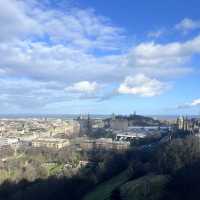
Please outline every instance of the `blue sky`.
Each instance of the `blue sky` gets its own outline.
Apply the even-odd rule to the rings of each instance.
[[[85,113],[100,114],[121,113],[126,114],[136,111],[141,114],[159,114],[163,115],[178,114],[200,114],[200,96],[199,92],[200,78],[200,15],[199,10],[200,4],[199,0],[168,0],[164,1],[134,0],[111,0],[107,1],[97,0],[10,0],[2,0],[0,4],[0,23],[1,27],[0,38],[0,114],[21,114],[25,113],[42,114],[63,114],[67,113],[72,114]]]

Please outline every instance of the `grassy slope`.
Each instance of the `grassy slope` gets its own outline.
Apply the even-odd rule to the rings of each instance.
[[[121,195],[123,200],[157,200],[161,195],[163,191],[163,188],[168,179],[166,176],[160,175],[148,175],[132,181],[128,181],[129,179],[128,174],[127,176],[127,171],[124,171],[124,172],[105,182],[96,187],[95,190],[86,195],[84,199],[82,200],[109,200],[110,198],[111,192],[116,188],[120,186]]]
[[[166,176],[160,175],[148,175],[132,181],[130,181],[125,184],[120,188],[123,199],[124,200],[147,200],[145,199],[151,200],[155,200],[159,199],[163,192],[164,185],[165,185],[168,179]]]
[[[127,171],[124,171],[124,172],[105,182],[96,187],[94,191],[93,191],[87,195],[85,197],[83,200],[108,200],[112,191],[119,186],[128,181],[129,178],[127,174]]]

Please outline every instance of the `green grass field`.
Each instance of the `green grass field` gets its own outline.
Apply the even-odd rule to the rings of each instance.
[[[126,184],[122,185],[120,189],[123,200],[147,200],[145,199],[151,200],[155,200],[159,199],[162,194],[163,194],[163,190],[164,186],[167,182],[168,178],[166,176],[160,175],[148,175],[146,176],[145,176],[135,180],[127,182]]]
[[[119,187],[121,192],[121,196],[123,200],[154,200],[159,199],[163,192],[164,185],[166,184],[168,180],[168,176],[158,175],[149,175],[139,178],[135,180],[129,181],[128,182],[129,178],[127,171],[124,171],[124,172],[105,182],[96,187],[95,190],[86,195],[83,200],[110,200],[110,198],[111,194],[114,189]]]
[[[123,184],[123,183],[127,182],[129,178],[127,172],[128,171],[125,171],[123,172],[117,176],[103,183],[96,187],[96,189],[87,195],[85,197],[83,200],[108,200],[110,196],[112,191],[116,188]]]

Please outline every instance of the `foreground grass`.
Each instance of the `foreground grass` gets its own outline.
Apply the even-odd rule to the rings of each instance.
[[[145,199],[152,200],[159,200],[163,193],[164,187],[168,180],[168,177],[163,175],[148,175],[146,176],[145,176],[135,180],[127,182],[126,184],[122,185],[120,189],[122,198],[124,200],[147,200]]]
[[[82,200],[108,200],[113,190],[118,187],[124,183],[128,181],[129,178],[128,173],[129,172],[125,171],[123,172],[109,180],[101,184],[95,188],[95,190],[86,195],[84,199]]]
[[[147,175],[137,179],[130,181],[129,180],[128,172],[126,171],[125,171],[120,174],[105,182],[96,187],[93,191],[86,195],[83,200],[110,200],[110,197],[113,190],[120,187],[120,191],[122,200],[157,200],[162,196],[165,185],[168,181],[170,179],[166,176],[162,175],[152,175],[154,174]]]

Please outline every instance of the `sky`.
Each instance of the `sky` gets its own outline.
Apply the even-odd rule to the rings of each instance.
[[[167,0],[163,1],[157,0],[152,1],[146,0],[44,0],[0,0],[0,110],[0,114],[77,114],[81,113],[100,114],[126,114],[135,112],[146,115],[189,115],[200,114],[200,96],[199,92],[200,82],[200,14],[199,10],[200,0]]]

